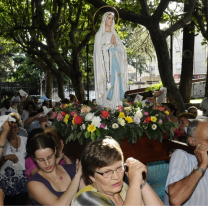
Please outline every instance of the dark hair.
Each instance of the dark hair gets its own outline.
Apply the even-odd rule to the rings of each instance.
[[[77,98],[76,95],[71,94],[70,97],[70,101],[72,101],[70,102],[75,101],[77,104],[78,100]]]
[[[29,114],[29,118],[34,116],[38,114],[36,111],[34,111]]]
[[[110,165],[112,165],[114,162],[122,160],[123,162],[123,154],[121,149],[119,145],[115,140],[110,137],[107,137],[107,138],[99,140],[93,141],[86,147],[81,159],[82,166],[83,176],[82,176],[86,184],[87,185],[92,183],[91,179],[88,177],[93,176],[94,176],[94,172],[97,168],[101,168]]]
[[[31,139],[29,144],[29,148],[31,156],[34,158],[35,151],[42,148],[43,149],[47,148],[51,148],[54,152],[56,148],[56,157],[59,157],[60,154],[59,153],[62,147],[59,136],[58,132],[54,127],[50,127],[43,130],[43,128],[41,133],[41,129],[37,130],[34,131],[32,129],[31,133],[33,131],[33,134],[34,135]],[[40,144],[38,147],[37,143],[34,143],[34,146],[30,143],[34,141],[40,142]],[[45,141],[45,137],[48,139],[52,140],[53,144],[52,145],[51,141]],[[40,141],[39,139],[41,138],[44,137],[43,139],[44,141]],[[37,138],[37,140],[33,140],[36,138]]]
[[[173,111],[173,115],[175,116],[177,111],[176,107],[171,103],[162,103],[163,106],[166,106],[171,110],[169,111]]]
[[[29,143],[30,145],[30,140],[35,136],[40,133],[43,133],[44,131],[44,129],[42,128],[36,128],[32,130],[31,131],[28,136],[27,145],[26,144],[27,157],[30,156],[30,148]]]
[[[41,134],[38,134],[31,139],[29,145],[30,150],[30,154],[35,160],[35,152],[40,149],[50,148],[51,149],[55,152],[55,143],[52,138],[48,137],[48,135],[44,133],[39,133]]]
[[[25,110],[28,110],[29,105],[32,105],[35,112],[36,108],[36,107],[33,101],[28,101],[28,102],[25,107]]]
[[[41,108],[37,110],[37,114],[42,113],[44,111],[43,108]]]
[[[62,100],[61,103],[64,104],[69,104],[70,102],[70,100],[66,98]]]
[[[183,118],[190,119],[196,119],[196,116],[194,114],[190,113],[189,113],[183,112],[185,113],[180,113],[178,116],[178,120],[180,120],[180,118],[185,117]]]

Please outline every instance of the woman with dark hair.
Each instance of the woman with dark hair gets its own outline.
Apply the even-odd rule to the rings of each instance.
[[[80,103],[77,98],[76,95],[71,94],[70,97],[70,102],[73,103],[78,103],[79,104]]]
[[[56,163],[59,164],[73,164],[71,160],[63,153],[62,154],[63,146],[63,142],[64,141],[60,140],[58,133],[56,129],[52,127],[49,127],[44,130],[43,128],[39,128],[33,129],[30,133],[28,137],[28,142],[26,147],[28,156],[27,157],[25,162],[26,172],[26,176],[29,180],[38,170],[38,167],[36,163],[32,157],[30,155],[30,149],[29,145],[30,139],[31,139],[38,134],[43,133],[49,134],[53,139],[55,143],[56,147],[56,151],[59,151],[59,157],[56,158]]]
[[[177,110],[173,104],[171,103],[162,103],[162,104],[165,109],[165,110],[169,112],[169,115],[168,115],[172,122],[173,122],[177,123],[178,119],[177,121],[176,114]]]
[[[105,205],[111,206],[120,205],[163,205],[160,199],[148,184],[143,178],[142,174],[147,172],[146,166],[137,160],[133,158],[128,158],[125,163],[122,151],[118,143],[114,139],[110,138],[105,138],[107,139],[98,140],[91,142],[86,148],[84,152],[81,160],[83,173],[83,178],[87,186],[80,190],[73,199],[72,206],[84,206],[88,205],[92,206]],[[123,182],[124,173],[126,168],[129,168],[127,173],[129,180],[129,186]]]
[[[35,111],[36,111],[36,107],[34,102],[32,101],[28,101],[28,103],[26,105],[24,111],[23,108],[24,102],[26,101],[26,97],[24,96],[23,95],[22,100],[19,106],[18,107],[18,112],[21,116],[22,122],[23,122],[23,126],[24,128],[24,123],[27,118],[29,118],[29,114]]]
[[[30,152],[31,156],[34,160],[38,166],[38,170],[36,174],[29,179],[27,187],[31,201],[33,205],[66,205],[66,206],[70,205],[73,197],[76,193],[79,187],[81,188],[83,186],[80,183],[82,172],[81,164],[77,164],[77,170],[74,164],[66,165],[62,165],[56,164],[56,159],[59,155],[59,151],[56,148],[56,144],[50,133],[42,133],[37,135],[30,140]]]
[[[16,120],[15,122],[11,122],[11,126],[9,131],[7,135],[7,139],[5,144],[4,147],[3,153],[0,159],[0,167],[1,165],[0,174],[0,185],[3,190],[5,194],[5,200],[4,204],[7,205],[26,205],[27,201],[27,193],[26,182],[27,182],[25,174],[25,166],[26,148],[27,138],[23,136],[18,136],[20,125],[21,127],[21,119],[20,119],[18,114],[14,113],[11,113],[10,116],[11,116]]]

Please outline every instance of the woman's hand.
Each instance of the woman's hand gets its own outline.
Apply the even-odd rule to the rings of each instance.
[[[129,183],[130,185],[133,184],[142,185],[144,181],[143,178],[142,173],[144,172],[146,173],[147,171],[146,166],[137,160],[133,158],[129,158],[126,160],[126,164],[128,168],[128,172],[126,172],[127,175],[129,179]]]
[[[22,100],[23,102],[26,101],[26,96],[22,96]]]
[[[111,43],[109,44],[114,45],[112,44],[117,45],[116,43],[116,39],[115,34],[112,34],[111,41]]]
[[[13,163],[17,163],[19,161],[18,157],[14,154],[10,154],[5,156],[4,157],[5,160],[9,160],[13,162]]]
[[[2,134],[3,132],[7,135],[8,134],[10,130],[11,124],[9,121],[9,117],[6,122],[2,125]]]

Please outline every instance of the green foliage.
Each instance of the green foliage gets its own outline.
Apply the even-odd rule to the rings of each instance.
[[[163,87],[163,85],[161,81],[159,84],[155,84],[145,89],[145,91],[154,91],[152,90],[157,91],[161,88],[159,87]]]

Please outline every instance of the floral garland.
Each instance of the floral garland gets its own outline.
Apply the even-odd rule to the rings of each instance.
[[[137,102],[129,103],[125,102],[123,107],[119,105],[114,113],[109,109],[105,109],[101,107],[91,104],[89,106],[78,104],[68,104],[64,105],[60,108],[55,108],[56,111],[52,114],[53,124],[58,130],[66,139],[66,143],[77,139],[82,145],[85,141],[89,141],[98,139],[105,138],[105,136],[111,136],[119,142],[126,137],[128,138],[128,142],[135,144],[138,138],[141,139],[144,133],[148,136],[149,139],[157,139],[162,142],[162,131],[168,136],[173,136],[174,133],[172,128],[177,128],[178,125],[170,121],[169,114],[162,106],[158,106],[150,105],[150,102],[146,101],[142,109],[142,104]]]

